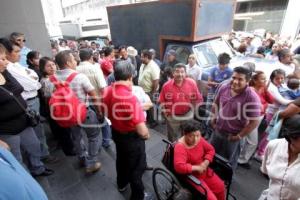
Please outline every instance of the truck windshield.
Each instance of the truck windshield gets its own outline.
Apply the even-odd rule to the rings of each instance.
[[[219,64],[218,63],[218,59],[217,59],[219,54],[224,53],[224,52],[229,54],[231,58],[232,56],[233,58],[233,53],[231,49],[227,43],[222,39],[221,38],[219,39],[213,40],[202,43],[197,45],[193,47],[193,49],[196,55],[197,59],[199,65],[203,67],[208,67]]]

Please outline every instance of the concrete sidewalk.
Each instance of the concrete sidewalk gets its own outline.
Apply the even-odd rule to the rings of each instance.
[[[53,175],[48,177],[39,177],[38,181],[42,186],[46,192],[50,200],[116,200],[129,199],[130,194],[130,190],[128,190],[122,194],[118,192],[116,182],[115,159],[115,148],[114,144],[108,149],[102,149],[99,154],[99,158],[102,164],[102,167],[100,171],[90,176],[85,176],[84,169],[80,168],[76,157],[66,157],[61,150],[54,152],[54,155],[61,157],[61,162],[48,166],[56,172]],[[252,161],[252,166],[251,170],[246,170],[239,167],[237,171],[232,184],[231,192],[236,196],[238,200],[256,200],[263,189],[267,188],[268,180],[262,176],[259,170],[259,163]],[[161,167],[162,165],[160,161],[165,150],[165,145],[161,139],[166,137],[159,132],[164,132],[165,128],[161,126],[155,130],[151,129],[151,139],[146,142],[147,160],[148,164],[154,167]],[[147,191],[154,193],[152,182],[152,171],[146,171],[143,177],[143,180]]]

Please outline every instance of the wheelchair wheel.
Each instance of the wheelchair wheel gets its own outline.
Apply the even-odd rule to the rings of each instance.
[[[166,170],[165,170],[161,168],[155,168],[153,172],[152,178],[153,182],[154,189],[158,200],[171,200],[174,194],[180,190],[182,188],[176,177]]]

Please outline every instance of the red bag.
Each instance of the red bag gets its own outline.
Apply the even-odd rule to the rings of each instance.
[[[66,80],[65,82],[61,82],[53,75],[49,77],[50,81],[54,84],[56,89],[53,93],[49,101],[49,103],[51,118],[57,122],[60,126],[65,128],[75,126],[83,123],[86,119],[87,111],[86,104],[80,101],[74,92],[69,86],[70,83],[78,73],[72,73]]]

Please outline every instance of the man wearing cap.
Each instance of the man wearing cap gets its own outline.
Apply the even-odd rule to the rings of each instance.
[[[276,139],[269,142],[265,152],[265,155],[262,162],[261,171],[268,176],[270,181],[268,189],[264,191],[259,199],[299,199],[300,195],[300,190],[296,188],[300,188],[300,125],[300,115],[298,114],[284,120],[282,127],[281,132],[285,139]]]
[[[187,120],[193,119],[195,110],[203,100],[202,96],[198,90],[196,82],[192,79],[186,77],[186,69],[185,64],[179,63],[174,66],[174,70],[173,75],[174,78],[165,83],[160,94],[159,98],[159,102],[161,105],[162,111],[167,123],[168,140],[172,142],[176,141],[181,135],[180,128],[181,123]]]
[[[20,54],[21,56],[19,62],[23,67],[28,67],[26,60],[27,60],[27,54],[32,50],[25,46],[26,38],[25,40],[25,35],[22,33],[14,32],[10,34],[10,38],[9,38],[11,42],[12,42],[18,46],[19,46],[21,50]]]
[[[145,124],[145,118],[142,107],[135,96],[132,92],[132,80],[135,70],[131,63],[127,60],[117,60],[114,70],[114,76],[116,81],[105,90],[103,96],[103,108],[105,111],[112,124],[112,136],[116,146],[116,161],[117,179],[118,191],[123,192],[127,189],[127,185],[130,184],[132,193],[131,194],[131,200],[151,199],[150,195],[144,192],[144,186],[142,180],[142,176],[146,167],[145,141],[150,137],[148,129]]]
[[[151,48],[151,49],[148,50],[152,53],[152,59],[160,68],[162,64],[162,62],[158,59],[156,57],[156,51],[155,50]]]
[[[176,51],[171,49],[167,53],[167,60],[163,62],[163,64],[161,66],[161,75],[160,84],[160,88],[168,81],[170,77],[169,76],[169,72],[173,69],[175,65],[179,63],[179,61],[177,61],[176,56],[177,56]]]

